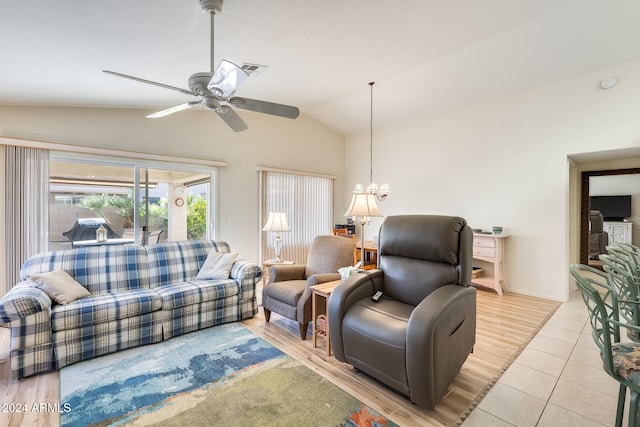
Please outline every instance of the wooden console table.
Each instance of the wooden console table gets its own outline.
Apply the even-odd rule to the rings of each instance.
[[[504,234],[486,234],[474,233],[473,246],[473,260],[482,263],[492,264],[493,271],[492,275],[479,277],[472,280],[472,283],[478,285],[494,289],[499,295],[503,295],[503,291],[507,289],[503,271],[504,253],[504,242],[508,235]],[[477,266],[482,267],[482,265]]]

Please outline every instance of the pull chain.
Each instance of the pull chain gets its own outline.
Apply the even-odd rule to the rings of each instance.
[[[370,178],[369,182],[371,183],[375,182],[373,180],[373,86],[375,82],[369,82],[370,88]]]

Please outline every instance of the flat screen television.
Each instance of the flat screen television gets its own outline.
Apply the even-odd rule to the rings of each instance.
[[[623,195],[619,196],[594,196],[590,197],[590,210],[599,210],[602,214],[605,221],[620,221],[631,216],[631,195]]]

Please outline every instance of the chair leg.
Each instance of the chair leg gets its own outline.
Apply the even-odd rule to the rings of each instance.
[[[616,420],[615,427],[622,427],[622,423],[623,419],[627,388],[621,383],[619,387],[618,403],[617,405]]]
[[[640,394],[637,392],[632,390],[631,392],[629,408],[629,414],[628,425],[634,427],[638,426],[639,419],[638,418],[639,416],[638,411],[639,413]]]
[[[309,322],[304,322],[306,323],[299,323],[300,335],[302,340],[306,340],[306,338],[308,327]]]
[[[270,320],[271,310],[269,310],[265,308],[263,308],[265,320],[267,322],[271,321]]]

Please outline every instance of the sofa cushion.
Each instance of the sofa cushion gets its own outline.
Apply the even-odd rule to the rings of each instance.
[[[28,275],[27,278],[35,283],[37,288],[42,290],[53,300],[57,303],[65,305],[80,298],[90,296],[90,292],[75,280],[67,273],[63,270],[57,270],[39,274]]]
[[[268,297],[287,304],[287,305],[295,307],[299,301],[306,288],[307,280],[290,280],[282,282],[272,282],[264,289],[268,289]],[[262,295],[265,295],[264,290]]]
[[[149,271],[150,287],[154,287],[190,281],[195,279],[200,269],[204,263],[211,249],[221,253],[230,253],[230,248],[226,242],[207,240],[191,240],[185,241],[164,242],[146,247],[149,263]]]
[[[370,374],[374,374],[385,379],[392,387],[404,392],[408,389],[408,382],[406,370],[407,350],[407,329],[413,306],[394,300],[383,298],[378,302],[372,302],[369,297],[358,301],[351,306],[345,314],[342,320],[342,334],[344,350],[348,363],[357,364],[359,368]]]
[[[230,279],[225,280],[207,281],[202,280],[179,283],[157,287],[153,290],[161,297],[163,310],[170,310],[181,307],[199,303],[205,301],[211,301],[239,294],[239,286],[234,280]]]
[[[72,302],[66,305],[55,305],[52,310],[52,331],[60,331],[70,329],[137,316],[159,310],[161,306],[161,300],[159,294],[144,288],[121,292],[89,296]]]
[[[26,280],[27,276],[57,270],[64,270],[92,294],[104,294],[142,288],[149,288],[149,272],[148,261],[144,247],[136,246],[100,246],[47,252],[33,256],[24,263],[21,270],[21,279]]]
[[[206,259],[203,265],[200,269],[196,277],[196,280],[214,280],[227,279],[229,278],[231,269],[235,260],[239,255],[236,253],[220,253],[214,250],[210,250],[209,254]]]

